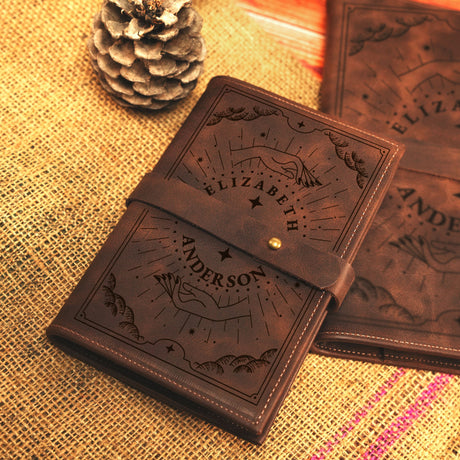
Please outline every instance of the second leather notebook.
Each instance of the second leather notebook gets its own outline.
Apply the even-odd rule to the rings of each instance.
[[[255,87],[227,77],[217,77],[212,82],[152,173],[148,174],[130,196],[126,212],[47,332],[50,338],[67,352],[170,404],[185,409],[253,442],[262,443],[329,307],[339,305],[353,280],[352,261],[390,182],[402,152],[397,145]]]

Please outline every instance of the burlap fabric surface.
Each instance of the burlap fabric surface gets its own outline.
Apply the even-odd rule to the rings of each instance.
[[[312,356],[306,360],[264,446],[258,448],[187,414],[172,409],[69,357],[48,343],[44,331],[76,284],[124,210],[124,200],[145,173],[153,167],[213,75],[226,74],[246,80],[306,104],[316,107],[319,83],[286,52],[278,48],[227,0],[198,0],[193,4],[205,19],[203,33],[209,49],[206,70],[193,94],[172,110],[157,115],[121,108],[105,93],[91,69],[85,45],[92,18],[101,4],[97,1],[12,0],[0,18],[0,119],[0,312],[0,458],[49,459],[126,458],[147,459],[230,458],[335,458],[448,459],[460,457],[459,419],[460,405],[460,379],[449,376]]]

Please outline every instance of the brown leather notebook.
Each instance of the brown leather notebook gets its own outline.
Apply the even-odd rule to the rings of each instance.
[[[328,34],[327,65],[323,87],[323,109],[369,129],[379,129],[406,144],[406,154],[373,225],[354,264],[356,279],[339,312],[335,312],[327,318],[317,337],[312,350],[326,355],[447,372],[460,373],[460,152],[458,148],[460,137],[459,63],[460,59],[460,13],[405,2],[331,0],[328,4]]]
[[[400,146],[243,82],[219,76],[214,78],[152,173],[147,174],[127,200],[127,210],[63,308],[47,330],[48,337],[67,352],[176,407],[183,408],[250,441],[262,443],[329,307],[338,307],[354,278],[351,263],[386,191],[402,154]]]
[[[315,341],[314,351],[329,355],[445,372],[460,373],[460,180],[400,168],[353,265],[356,275],[356,279],[338,312],[332,312],[326,319]]]
[[[322,86],[321,110],[370,130],[381,133],[403,143],[418,142],[429,146],[426,150],[418,148],[407,148],[400,166],[450,176],[459,174],[460,158],[457,151],[450,150],[450,154],[435,155],[443,149],[458,149],[460,138],[460,35],[460,11],[450,11],[418,3],[395,0],[328,0],[325,67]]]

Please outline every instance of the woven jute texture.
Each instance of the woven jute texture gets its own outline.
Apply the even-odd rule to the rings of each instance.
[[[101,87],[90,66],[85,44],[93,16],[101,5],[95,0],[10,0],[0,16],[0,406],[0,459],[224,459],[275,458],[286,459],[325,458],[450,459],[459,457],[460,380],[450,376],[311,356],[307,358],[264,446],[255,447],[192,416],[170,408],[68,356],[48,343],[44,331],[73,289],[124,210],[124,200],[146,172],[153,167],[213,75],[226,74],[246,80],[306,104],[316,107],[319,83],[285,51],[280,49],[228,0],[195,0],[194,5],[204,18],[203,34],[208,48],[206,70],[193,94],[172,110],[157,115],[119,107]]]

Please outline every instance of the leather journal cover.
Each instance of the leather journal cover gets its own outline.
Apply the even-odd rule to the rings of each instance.
[[[356,279],[340,310],[328,316],[316,339],[312,350],[321,354],[460,374],[460,151],[458,147],[460,139],[460,47],[460,13],[405,2],[332,0],[328,4],[327,66],[323,86],[323,110],[370,129],[378,129],[406,144],[406,153],[388,193],[354,264]]]
[[[56,345],[127,383],[174,406],[182,408],[252,442],[262,442],[330,306],[338,308],[353,279],[351,264],[394,174],[403,150],[395,143],[354,128],[335,119],[229,77],[215,77],[152,172],[146,175],[128,199],[126,212],[47,331],[49,337]]]
[[[459,174],[460,158],[457,151],[448,149],[458,149],[460,136],[460,46],[460,11],[450,11],[418,3],[395,0],[328,0],[325,67],[321,93],[321,109],[361,127],[381,133],[407,145],[406,152],[401,162],[401,167],[423,170],[442,175]],[[439,158],[441,149],[449,151]],[[407,143],[419,143],[410,149]],[[425,150],[417,147],[428,146]]]

